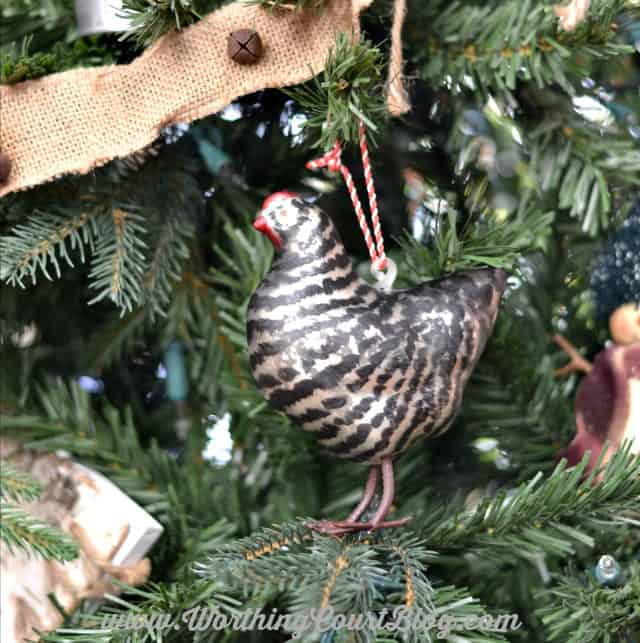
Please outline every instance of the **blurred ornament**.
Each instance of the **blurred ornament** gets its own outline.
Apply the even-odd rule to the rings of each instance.
[[[640,302],[637,304],[627,304],[622,306],[614,311],[610,318],[610,329],[612,337],[617,344],[628,346],[633,344],[640,343]]]
[[[38,500],[21,505],[28,513],[69,533],[81,548],[78,558],[67,563],[30,557],[21,552],[9,552],[2,545],[0,563],[2,579],[0,597],[1,609],[0,638],[3,643],[18,643],[35,638],[35,630],[44,632],[55,629],[63,623],[65,614],[70,614],[85,598],[100,598],[107,594],[118,595],[122,590],[116,581],[135,586],[146,582],[150,573],[150,560],[144,557],[164,530],[159,523],[104,476],[65,457],[22,450],[18,444],[10,440],[1,440],[0,454],[18,468],[28,472],[42,485],[43,491]]]
[[[495,169],[497,148],[494,140],[486,137],[477,137],[475,140],[478,152],[477,157],[477,165],[483,170],[489,173]]]
[[[629,42],[635,49],[640,54],[640,20],[637,13],[630,12],[621,15],[620,20],[621,32],[626,35]]]
[[[436,188],[431,184],[417,171],[412,168],[405,168],[402,173],[405,181],[404,194],[407,199],[407,209],[411,230],[411,234],[414,239],[422,243],[428,244],[434,241],[437,227],[437,219],[448,211],[448,203],[438,193]]]
[[[481,111],[468,109],[463,112],[460,124],[460,128],[463,134],[467,136],[479,136],[477,135],[488,136],[491,134],[491,127],[485,115]]]
[[[560,26],[564,31],[571,32],[584,20],[589,9],[590,4],[590,0],[572,0],[566,5],[557,5],[553,6],[554,12],[559,19]]]
[[[640,453],[640,343],[625,346],[613,344],[597,355],[592,365],[579,355],[578,351],[565,340],[557,336],[556,341],[571,357],[571,363],[560,372],[582,371],[588,375],[581,383],[576,394],[576,415],[577,435],[567,449],[559,455],[567,459],[570,465],[578,464],[587,451],[591,452],[588,470],[593,469],[605,445],[608,441],[608,449],[602,460],[602,465],[606,464],[624,440],[632,441],[632,453]]]
[[[207,441],[205,447],[202,452],[203,459],[220,466],[227,464],[231,460],[233,453],[233,441],[230,430],[231,422],[231,416],[228,412],[221,417],[210,415],[207,419],[209,425],[206,430]]]
[[[189,385],[188,376],[185,364],[184,351],[182,344],[178,341],[174,341],[169,344],[164,353],[163,360],[167,397],[175,404],[177,412],[177,418],[174,426],[177,434],[180,439],[185,439],[191,425],[191,421],[188,414],[187,397],[188,399]]]
[[[619,307],[629,303],[640,303],[640,199],[636,204],[620,229],[609,240],[592,273],[590,285],[595,297],[597,313],[601,318],[607,318]]]
[[[83,36],[100,33],[121,32],[125,32],[131,28],[131,21],[124,13],[122,0],[76,0],[75,5],[76,15],[78,26],[78,35]]]
[[[27,348],[33,345],[38,336],[38,330],[35,322],[32,322],[24,326],[18,331],[11,335],[11,339],[14,345],[19,348]]]
[[[625,578],[620,566],[614,557],[610,555],[604,555],[600,557],[593,571],[594,578],[599,585],[607,587],[619,587],[625,583]]]
[[[587,451],[591,452],[588,470],[593,469],[606,441],[610,445],[601,462],[605,465],[624,440],[630,440],[632,453],[640,453],[640,219],[637,204],[636,210],[608,243],[592,276],[591,282],[599,315],[608,314],[610,331],[613,342],[590,363],[564,338],[556,336],[555,341],[571,358],[569,364],[555,372],[559,375],[575,372],[583,372],[588,376],[581,382],[576,395],[576,416],[577,434],[562,456],[572,465],[577,464]]]
[[[585,95],[573,97],[572,102],[574,109],[581,117],[597,126],[604,128],[610,127],[613,123],[615,118],[615,114],[610,104],[605,104],[593,96]]]
[[[222,149],[215,144],[207,140],[201,139],[197,139],[197,143],[199,151],[207,167],[214,176],[223,173],[225,169],[231,165],[231,159]]]
[[[418,232],[415,228],[415,219],[419,212],[423,203],[427,197],[428,188],[424,178],[420,173],[412,168],[408,167],[403,169],[403,177],[405,181],[404,190],[404,194],[407,199],[407,210],[409,219],[412,224],[414,238],[421,239],[421,235],[422,225],[420,225]]]
[[[181,342],[172,341],[164,352],[164,366],[166,370],[166,386],[167,396],[171,401],[178,402],[186,401],[188,394],[188,379],[185,364],[183,348]]]
[[[426,196],[427,189],[424,177],[417,171],[409,167],[408,167],[403,170],[403,176],[405,180],[405,184],[404,193],[409,202],[409,211],[411,215],[417,207],[422,203]]]
[[[104,382],[100,379],[98,379],[88,375],[81,375],[77,377],[78,386],[84,390],[92,394],[98,394],[104,392]]]

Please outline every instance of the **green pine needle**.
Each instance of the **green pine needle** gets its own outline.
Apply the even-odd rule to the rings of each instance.
[[[359,138],[359,121],[364,121],[370,136],[379,131],[385,112],[382,72],[382,55],[380,50],[365,40],[354,42],[349,35],[342,33],[337,36],[336,43],[328,55],[324,72],[304,86],[284,91],[308,112],[309,117],[304,126],[315,136],[314,145],[326,149],[330,148],[337,140],[345,144],[356,144]]]
[[[143,252],[145,245],[141,238],[145,233],[142,216],[119,208],[114,208],[109,215],[99,218],[99,233],[96,243],[96,250],[92,259],[92,268],[90,273],[91,287],[100,291],[89,303],[90,305],[107,298],[116,304],[121,310],[122,314],[132,311],[134,307],[143,300],[143,277],[146,266],[146,262]]]
[[[12,502],[30,502],[36,500],[39,496],[42,490],[42,486],[30,475],[17,469],[11,464],[4,460],[0,460],[0,498],[5,501]]]
[[[245,0],[247,4],[253,4],[258,5],[265,9],[275,12],[314,10],[322,10],[326,6],[327,0]]]
[[[483,91],[513,91],[520,81],[532,82],[541,87],[558,84],[571,95],[574,91],[571,79],[587,76],[588,70],[587,61],[597,58],[610,58],[630,52],[631,47],[616,41],[615,18],[626,4],[625,0],[592,0],[586,20],[576,30],[569,32],[560,30],[551,4],[532,0],[509,0],[499,3],[472,3],[440,0],[417,6],[411,23],[429,24],[427,36],[422,30],[414,35],[416,47],[424,49],[421,58],[423,75],[437,82],[447,79],[448,84],[454,82]]]
[[[123,0],[123,15],[131,21],[131,29],[124,34],[123,38],[134,38],[136,42],[141,48],[149,46],[161,36],[172,30],[180,30],[201,19],[204,13],[220,6],[222,2],[215,0]]]
[[[189,249],[187,242],[193,236],[194,230],[188,221],[184,221],[170,213],[163,222],[163,226],[158,233],[144,278],[145,289],[144,294],[145,300],[153,315],[165,316],[171,301],[171,295],[173,288],[180,278],[183,264],[189,257]]]
[[[537,611],[548,632],[548,641],[566,643],[595,643],[601,641],[629,640],[627,634],[640,629],[640,562],[632,561],[625,571],[626,583],[621,587],[613,589],[600,586],[591,578],[574,574],[558,578],[558,583],[539,597],[550,603]]]
[[[30,39],[25,39],[18,54],[14,51],[0,52],[0,84],[13,84],[60,72],[77,67],[86,67],[110,64],[114,61],[112,55],[98,43],[98,37],[81,38],[70,44],[65,42],[56,42],[51,51],[28,54]]]
[[[78,254],[81,262],[85,261],[85,248],[93,248],[94,238],[97,231],[95,220],[97,210],[75,213],[37,212],[24,223],[13,227],[13,235],[0,238],[0,254],[2,261],[0,268],[0,278],[13,286],[24,287],[24,278],[30,278],[32,284],[35,284],[38,273],[42,273],[49,281],[53,279],[49,271],[53,268],[57,279],[61,275],[60,264],[62,260],[70,266],[74,265],[72,255]]]
[[[340,539],[315,535],[305,524],[313,521],[302,521],[262,529],[251,536],[217,547],[212,556],[197,567],[197,574],[222,589],[239,591],[242,596],[255,600],[273,590],[286,593],[289,614],[300,616],[318,608],[331,608],[335,613],[351,617],[385,608],[390,611],[399,608],[419,609],[424,614],[446,614],[451,631],[463,631],[462,623],[465,616],[482,617],[486,612],[480,603],[466,589],[448,585],[432,586],[426,574],[427,568],[436,558],[436,554],[409,530],[388,534],[368,535],[364,540],[357,537]],[[429,640],[441,627],[431,625],[407,634],[409,641]],[[375,639],[376,627],[364,627],[361,633],[364,640]],[[505,640],[497,634],[480,640],[487,642]]]
[[[2,460],[0,466],[0,540],[11,553],[25,552],[27,555],[56,560],[62,562],[72,560],[78,556],[78,549],[75,543],[66,533],[31,516],[15,503],[28,503],[37,501],[43,487],[30,475],[17,469],[9,462]]]
[[[0,541],[4,543],[11,553],[25,552],[29,555],[63,562],[75,559],[78,555],[78,548],[74,541],[65,533],[30,516],[17,506],[2,502],[0,506]]]
[[[488,266],[512,270],[522,254],[538,249],[550,233],[554,217],[554,212],[523,211],[511,218],[501,218],[497,212],[489,212],[468,223],[462,230],[458,230],[458,217],[452,209],[437,219],[435,238],[428,246],[419,243],[408,234],[402,241],[402,253],[399,265],[399,275],[409,283],[416,284],[456,271]]]
[[[589,453],[577,467],[568,468],[565,460],[560,462],[553,473],[545,479],[541,473],[519,486],[513,494],[508,496],[501,492],[494,498],[486,498],[472,511],[450,516],[450,507],[444,508],[442,518],[426,519],[422,532],[431,547],[446,554],[456,556],[455,552],[472,550],[484,557],[494,557],[500,560],[522,557],[532,559],[541,553],[562,557],[574,553],[574,545],[581,544],[592,548],[595,542],[589,532],[602,529],[604,525],[620,525],[626,523],[625,512],[640,512],[640,458],[630,451],[631,444],[627,443],[618,449],[602,472],[602,481],[594,485],[594,480],[598,470],[597,465],[589,476],[585,476]]]
[[[546,193],[556,190],[558,197],[558,207],[567,210],[569,214],[579,220],[584,233],[594,236],[609,226],[612,208],[610,183],[614,181],[630,186],[640,185],[640,152],[636,142],[622,134],[612,132],[603,137],[600,130],[575,120],[568,123],[562,123],[550,117],[542,126],[530,134],[531,146],[531,174],[542,178],[536,190]]]

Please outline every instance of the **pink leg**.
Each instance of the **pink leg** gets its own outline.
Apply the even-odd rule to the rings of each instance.
[[[410,521],[410,517],[384,522],[384,519],[390,510],[394,499],[394,484],[393,467],[391,458],[385,458],[381,464],[383,488],[383,493],[380,504],[371,521],[363,522],[358,522],[358,519],[370,503],[376,490],[379,473],[378,466],[372,467],[362,499],[346,521],[323,521],[310,525],[312,529],[324,534],[337,536],[362,531],[401,526]]]
[[[372,466],[370,470],[368,479],[361,499],[358,505],[354,509],[347,519],[347,522],[356,522],[361,516],[365,510],[370,504],[375,494],[377,488],[379,476],[379,468],[376,466]]]
[[[383,494],[379,505],[371,521],[372,525],[376,526],[380,524],[389,512],[391,508],[394,499],[395,487],[393,470],[393,466],[391,458],[385,458],[381,464],[382,476]]]

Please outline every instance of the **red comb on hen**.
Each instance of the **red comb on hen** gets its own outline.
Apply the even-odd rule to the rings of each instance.
[[[287,191],[279,191],[272,194],[265,199],[262,205],[261,211],[267,208],[275,201],[282,199],[287,199],[298,198],[299,194]]]

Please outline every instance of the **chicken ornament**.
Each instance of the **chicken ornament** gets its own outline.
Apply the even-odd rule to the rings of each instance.
[[[285,413],[296,424],[313,435],[323,447],[337,457],[370,465],[370,472],[361,501],[345,521],[319,521],[311,526],[322,533],[336,535],[403,525],[411,518],[386,520],[394,498],[393,459],[418,439],[443,433],[449,427],[461,403],[464,387],[491,333],[507,277],[502,270],[488,268],[461,272],[408,289],[384,292],[368,284],[357,273],[329,216],[292,193],[277,193],[267,199],[253,226],[269,238],[276,249],[272,267],[248,304],[247,331],[251,370],[258,387],[273,407]],[[382,482],[382,497],[370,520],[362,520]]]

